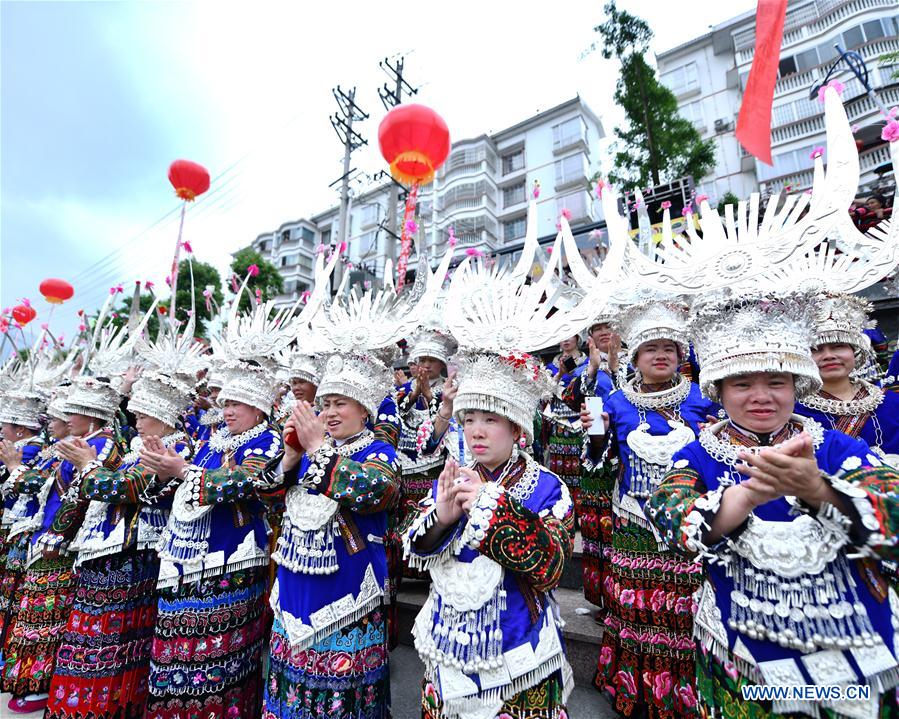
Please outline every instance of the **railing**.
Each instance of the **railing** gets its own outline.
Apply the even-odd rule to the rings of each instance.
[[[890,161],[891,157],[889,146],[887,143],[882,146],[860,153],[860,168],[862,173],[872,169]]]
[[[461,176],[473,175],[487,170],[485,159],[478,162],[462,165],[455,167],[440,174],[440,178],[444,184],[455,178]]]
[[[824,3],[819,2],[807,9],[811,12],[804,12],[799,15],[788,17],[789,24],[785,29],[781,45],[781,50],[826,31],[846,18],[865,11],[894,6],[896,0],[850,0]],[[754,54],[755,32],[750,30],[734,35],[734,41],[738,65],[752,60]],[[791,27],[797,22],[805,23],[795,28]]]
[[[799,172],[772,179],[764,183],[768,192],[772,194],[783,191],[785,187],[790,186],[790,192],[797,192],[811,187],[814,175],[813,169],[808,169]],[[891,161],[889,145],[885,144],[878,147],[859,153],[860,174]]]

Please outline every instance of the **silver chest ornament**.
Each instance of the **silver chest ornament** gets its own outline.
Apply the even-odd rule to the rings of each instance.
[[[642,420],[636,430],[631,431],[626,438],[626,442],[634,455],[631,461],[631,470],[629,494],[639,498],[647,498],[658,487],[668,468],[673,454],[697,438],[691,428],[682,422],[668,420],[671,431],[666,434],[654,435],[649,433],[650,424]]]

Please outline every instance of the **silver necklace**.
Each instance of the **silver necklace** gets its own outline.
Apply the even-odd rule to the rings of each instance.
[[[236,436],[231,435],[227,427],[217,430],[211,437],[209,441],[209,446],[212,451],[220,453],[225,452],[232,452],[242,446],[249,441],[259,436],[267,429],[268,425],[267,421],[263,421],[242,433]]]
[[[764,450],[770,449],[777,450],[783,443],[766,446],[736,446],[719,438],[717,434],[729,424],[731,420],[726,420],[704,428],[700,431],[699,440],[701,445],[712,458],[733,468],[739,461],[738,455],[743,452],[757,454]],[[812,419],[793,414],[790,419],[803,425],[803,429],[811,436],[814,447],[817,450],[823,441],[824,431],[822,425]]]
[[[669,407],[676,407],[682,404],[689,394],[691,386],[690,382],[686,377],[682,377],[676,386],[663,390],[654,392],[639,392],[636,378],[622,384],[621,390],[625,397],[631,404],[640,409],[656,410]]]
[[[325,441],[330,444],[341,457],[347,458],[371,445],[374,441],[374,433],[366,429],[354,439],[337,446],[332,438],[327,437]]]
[[[808,407],[828,414],[844,416],[857,416],[862,414],[873,413],[884,400],[883,392],[878,387],[866,381],[860,381],[852,386],[862,385],[867,395],[859,399],[843,400],[826,398],[817,393],[801,399],[801,403]]]

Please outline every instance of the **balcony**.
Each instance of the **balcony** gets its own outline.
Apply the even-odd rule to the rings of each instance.
[[[824,133],[824,118],[822,105],[822,114],[774,128],[772,132],[772,144],[776,145]],[[854,123],[867,117],[877,115],[878,110],[873,101],[868,95],[864,94],[846,102],[845,106],[850,123]],[[885,105],[889,107],[899,104],[899,85],[880,91],[879,95]]]
[[[769,180],[763,183],[767,192],[773,194],[784,191],[785,187],[789,186],[792,193],[811,188],[813,180],[813,168]],[[885,144],[865,151],[859,154],[860,174],[862,175],[891,160],[889,145]]]
[[[568,152],[574,149],[579,149],[585,152],[589,151],[587,144],[585,133],[577,133],[561,138],[553,143],[553,155],[557,156]]]
[[[485,159],[478,162],[458,165],[440,174],[441,185],[445,185],[457,178],[474,176],[481,173],[493,172],[493,168]]]

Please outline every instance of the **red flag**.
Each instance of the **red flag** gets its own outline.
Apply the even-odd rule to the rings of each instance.
[[[771,148],[771,120],[773,97],[777,76],[787,0],[758,0],[756,16],[756,28],[755,51],[737,123],[736,137],[747,151],[767,164],[772,165]]]

